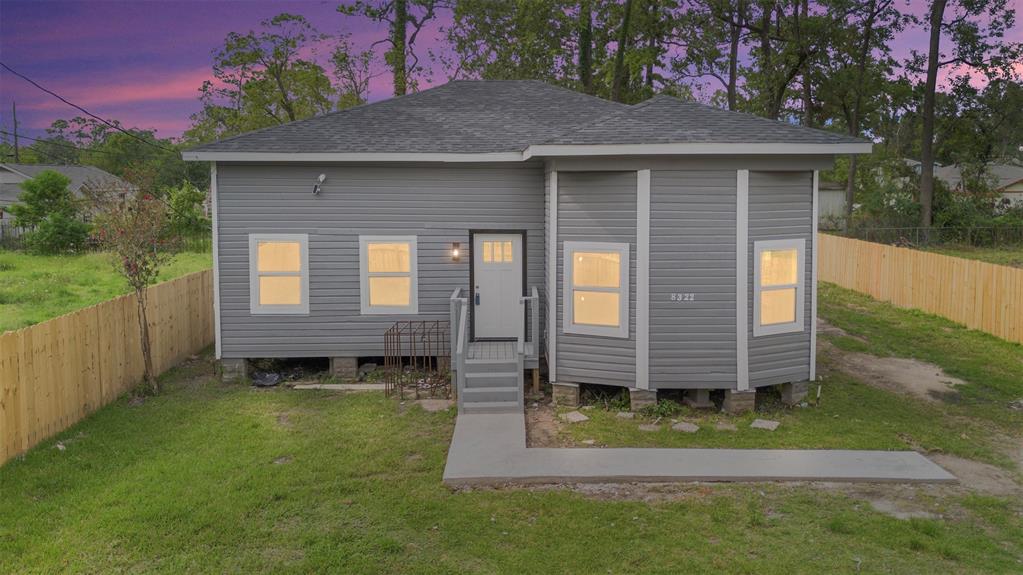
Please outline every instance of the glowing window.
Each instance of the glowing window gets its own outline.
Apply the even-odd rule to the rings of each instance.
[[[250,312],[254,314],[309,314],[308,294],[308,236],[304,234],[250,234],[249,239],[250,265]]]
[[[628,314],[629,244],[565,241],[564,246],[564,311],[563,330],[567,333],[627,338],[629,334]]]
[[[803,331],[804,289],[805,282],[804,268],[805,239],[796,240],[778,240],[754,242],[755,261],[754,280],[754,336]]]
[[[482,255],[483,263],[509,263],[514,262],[513,241],[492,241],[486,240],[482,242],[483,257]]]
[[[360,247],[361,310],[363,314],[414,314],[418,312],[417,242],[414,236],[389,237],[373,236],[360,236]]]

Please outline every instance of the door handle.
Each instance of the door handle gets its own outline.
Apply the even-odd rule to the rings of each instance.
[[[477,291],[477,293],[475,293],[474,300],[475,305],[480,305],[480,295]]]

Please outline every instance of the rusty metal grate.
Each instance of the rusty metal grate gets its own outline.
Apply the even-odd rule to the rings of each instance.
[[[396,394],[403,400],[408,392],[416,399],[423,397],[451,397],[450,348],[450,325],[448,321],[398,321],[384,333],[384,373],[385,393],[389,396]]]

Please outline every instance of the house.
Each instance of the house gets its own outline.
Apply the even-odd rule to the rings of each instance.
[[[846,216],[846,184],[841,182],[829,182],[823,181],[818,183],[818,226],[823,229],[839,229]],[[854,208],[858,205],[854,203]]]
[[[1003,164],[990,164],[987,169],[987,176],[991,179],[993,190],[1000,195],[1004,202],[1009,206],[1016,206],[1023,205],[1023,166],[1019,166]],[[961,170],[958,166],[943,166],[935,169],[935,177],[943,181],[951,190],[962,190],[963,180]]]
[[[537,368],[543,358],[557,399],[576,400],[580,383],[628,387],[635,406],[652,401],[658,390],[684,389],[695,405],[707,405],[710,390],[724,390],[727,409],[751,409],[756,388],[784,384],[785,398],[797,400],[815,374],[816,172],[832,166],[835,155],[870,152],[866,141],[659,96],[636,105],[619,104],[535,81],[455,81],[429,90],[232,137],[183,152],[185,160],[212,162],[217,355],[228,374],[243,371],[246,358],[328,356],[336,373],[354,373],[361,357],[382,356],[384,331],[402,320],[450,320],[460,410],[467,411],[520,411],[523,399],[523,369]]]
[[[22,191],[21,182],[34,177],[43,171],[49,170],[59,172],[71,180],[68,186],[69,190],[77,197],[83,197],[82,188],[87,184],[99,185],[108,184],[119,186],[128,186],[125,181],[114,175],[93,166],[30,164],[0,163],[0,220],[5,222],[14,218],[6,211],[6,207],[17,202]]]

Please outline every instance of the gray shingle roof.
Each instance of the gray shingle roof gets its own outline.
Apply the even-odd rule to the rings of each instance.
[[[425,152],[478,153],[520,151],[530,144],[553,136],[583,122],[605,115],[626,106],[537,81],[455,81],[424,91],[248,133],[194,148],[192,152],[387,153],[421,153]]]
[[[519,152],[534,144],[767,143],[836,144],[865,142],[859,139],[678,100],[669,96],[658,96],[634,106],[616,103],[533,80],[471,81],[454,81],[425,91],[252,132],[192,148],[190,152],[369,153],[476,153]]]
[[[130,185],[120,178],[101,169],[91,166],[44,164],[26,164],[2,163],[0,167],[23,174],[31,179],[43,171],[50,170],[58,172],[66,176],[71,180],[68,186],[69,191],[77,196],[81,196],[81,189],[86,183],[99,184],[109,183],[113,185],[124,186]],[[19,183],[11,182],[0,185],[0,205],[7,205],[16,202],[22,191]]]
[[[775,143],[830,144],[863,143],[864,140],[826,131],[807,128],[743,113],[729,111],[693,102],[685,102],[667,95],[658,95],[646,101],[584,124],[543,142],[543,144],[587,145],[592,144],[667,144],[690,143]]]

